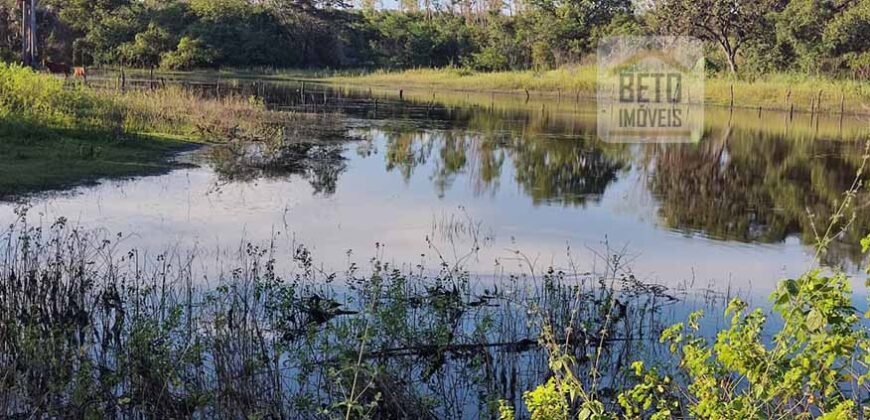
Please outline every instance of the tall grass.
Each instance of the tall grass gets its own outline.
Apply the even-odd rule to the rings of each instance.
[[[233,144],[252,141],[273,146],[303,137],[313,139],[342,136],[345,128],[336,117],[267,109],[263,100],[232,90],[219,95],[175,85],[153,89],[130,89],[124,90],[86,86],[14,65],[0,64],[0,197],[71,186],[105,177],[128,176],[166,171],[174,165],[167,159],[174,153],[189,148],[191,143]]]
[[[790,110],[793,104],[795,111],[813,111],[827,113],[840,113],[841,105],[846,113],[870,114],[870,82],[846,79],[835,79],[790,73],[775,73],[747,79],[739,79],[724,75],[715,75],[707,78],[705,85],[705,103],[724,106],[730,105],[732,85],[734,92],[734,105],[740,107]],[[568,97],[580,96],[586,98],[596,95],[597,67],[593,65],[577,65],[544,71],[512,71],[485,73],[456,68],[434,69],[418,69],[402,71],[378,71],[357,76],[334,76],[327,79],[339,83],[354,83],[396,87],[424,87],[436,89],[474,91],[513,91],[519,93],[531,92],[559,94]]]
[[[378,418],[458,418],[491,413],[498,398],[516,398],[546,374],[546,357],[535,344],[541,331],[535,320],[541,315],[558,328],[576,331],[565,339],[586,354],[589,343],[601,343],[602,376],[616,384],[626,354],[637,354],[650,330],[655,330],[657,313],[669,301],[664,291],[621,275],[606,282],[596,274],[532,268],[529,276],[505,277],[488,284],[449,264],[430,270],[417,266],[392,266],[375,257],[368,266],[349,266],[343,273],[322,273],[308,249],[300,246],[280,247],[276,237],[260,246],[248,242],[222,260],[227,270],[202,270],[197,255],[166,253],[150,255],[143,250],[124,250],[116,238],[78,229],[62,218],[50,226],[31,226],[23,209],[0,243],[0,411],[5,416],[43,417],[219,417],[320,418],[372,416]],[[606,336],[602,336],[602,314],[610,312]]]
[[[67,86],[62,79],[47,76],[13,64],[0,63],[0,118],[6,121],[13,120],[60,128],[94,128],[104,126],[108,121],[107,116],[111,114],[113,103],[108,98],[102,97],[80,86]]]
[[[90,88],[78,83],[72,83],[19,66],[0,63],[0,118],[48,128],[89,130],[111,134],[162,134],[189,141],[223,142],[248,137],[255,139],[263,137],[266,127],[277,124],[318,126],[315,119],[293,113],[268,110],[262,100],[253,97],[230,92],[220,95],[210,95],[177,85],[171,85],[157,89],[133,89],[125,90]]]

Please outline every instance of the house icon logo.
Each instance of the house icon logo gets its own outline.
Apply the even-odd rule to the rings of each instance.
[[[602,40],[598,49],[598,136],[607,142],[652,143],[681,142],[698,142],[703,132],[704,64],[701,43],[693,38],[681,37],[613,37]]]

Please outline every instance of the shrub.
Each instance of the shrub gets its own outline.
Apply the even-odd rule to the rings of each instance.
[[[638,384],[620,392],[617,399],[623,415],[628,417],[661,419],[685,416],[704,419],[818,418],[827,419],[858,418],[869,413],[859,413],[870,391],[870,340],[865,323],[870,311],[862,315],[852,304],[852,293],[847,276],[840,271],[828,276],[820,269],[814,269],[797,278],[783,281],[770,296],[774,312],[783,323],[769,341],[765,339],[769,317],[760,309],[750,310],[748,304],[739,299],[732,300],[725,311],[731,323],[711,340],[699,334],[702,312],[693,312],[686,322],[674,325],[662,332],[661,339],[679,359],[677,379],[661,374],[657,368],[645,369],[641,361],[633,364]],[[586,391],[572,371],[573,360],[552,341],[548,346],[554,378],[523,395],[532,418],[568,418],[573,407],[581,419],[618,418],[618,412],[608,412],[597,396]],[[870,247],[870,235],[861,242],[865,253]]]
[[[168,53],[164,53],[160,62],[160,66],[167,69],[176,70],[187,70],[195,68],[212,66],[216,58],[216,53],[206,46],[201,39],[184,36],[180,41],[176,50]]]
[[[0,63],[0,117],[7,120],[30,121],[37,120],[44,125],[52,125],[60,127],[85,126],[97,126],[102,124],[103,119],[99,117],[111,109],[111,102],[99,96],[94,92],[79,86],[64,88],[64,80],[37,73],[31,69],[14,64]]]

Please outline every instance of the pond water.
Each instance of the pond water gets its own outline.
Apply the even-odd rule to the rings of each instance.
[[[701,322],[701,334],[710,337],[729,322],[720,309],[729,296],[739,295],[754,305],[768,305],[767,296],[781,278],[798,275],[814,264],[814,231],[823,230],[862,164],[868,126],[861,118],[781,114],[767,110],[706,108],[706,132],[699,144],[612,144],[597,140],[594,105],[580,98],[434,92],[246,80],[191,85],[209,95],[240,94],[258,96],[274,109],[323,114],[315,120],[330,136],[300,125],[282,127],[285,140],[276,152],[256,143],[207,148],[178,155],[179,168],[164,174],[102,183],[0,203],[0,221],[11,226],[3,246],[6,278],[12,285],[33,261],[64,270],[69,290],[87,295],[92,319],[68,346],[79,358],[80,336],[91,337],[91,326],[125,325],[119,289],[138,318],[140,307],[162,324],[186,355],[193,337],[204,344],[202,365],[197,357],[173,358],[191,381],[178,389],[228,389],[243,397],[226,400],[233,418],[256,412],[239,401],[256,401],[256,411],[270,406],[278,418],[317,418],[312,414],[345,401],[343,372],[364,353],[371,385],[358,399],[378,402],[379,418],[490,418],[500,398],[523,411],[522,395],[551,377],[548,355],[541,342],[562,342],[585,386],[610,402],[632,377],[632,361],[673,361],[658,338],[662,330],[697,308],[711,309]],[[827,267],[840,266],[853,275],[856,307],[867,308],[859,241],[870,229],[866,189],[856,195],[857,210],[845,213],[850,222],[820,260]],[[28,288],[8,287],[12,301],[11,320],[30,317],[37,301],[48,308],[71,306],[78,320],[81,310],[62,295],[54,301],[55,275],[33,275]],[[101,363],[151,353],[122,339],[89,341],[92,357]],[[31,236],[35,225],[61,235]],[[773,317],[765,341],[781,321]],[[26,224],[18,217],[26,207]]]
[[[59,216],[66,216],[74,225],[124,234],[123,246],[154,250],[170,246],[215,256],[246,241],[266,241],[280,230],[287,240],[305,244],[325,270],[341,271],[350,261],[364,262],[374,255],[399,263],[460,264],[477,275],[488,276],[551,266],[565,266],[572,260],[591,265],[595,254],[617,249],[630,257],[632,269],[641,278],[671,287],[729,290],[753,297],[767,296],[779,279],[801,273],[813,263],[813,224],[820,229],[860,167],[866,123],[856,117],[789,115],[771,111],[707,109],[705,138],[698,144],[633,145],[604,143],[596,138],[594,105],[581,99],[555,96],[532,97],[405,90],[361,88],[291,83],[233,81],[199,88],[241,92],[262,96],[273,108],[341,113],[350,140],[311,146],[298,169],[239,176],[222,172],[204,150],[179,157],[196,165],[161,175],[125,180],[108,180],[96,185],[29,198],[31,220],[47,224]],[[862,259],[856,241],[870,230],[870,218],[860,210],[851,226],[824,258],[824,262],[854,271]],[[6,222],[12,221],[15,203],[5,203],[0,210]]]

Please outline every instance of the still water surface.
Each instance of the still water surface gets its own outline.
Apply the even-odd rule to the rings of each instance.
[[[247,241],[265,241],[282,231],[285,239],[306,245],[326,270],[343,270],[349,261],[364,262],[377,253],[389,261],[436,266],[441,262],[460,263],[472,272],[483,276],[527,270],[527,258],[538,268],[568,265],[568,253],[584,265],[609,247],[630,255],[633,271],[646,280],[673,287],[728,289],[752,296],[766,295],[780,278],[799,274],[812,264],[812,223],[821,225],[853,179],[861,160],[866,123],[854,118],[795,116],[756,110],[707,110],[707,133],[700,144],[646,145],[609,144],[596,140],[594,107],[572,98],[542,97],[531,100],[505,95],[405,91],[400,101],[397,92],[311,85],[234,82],[224,87],[261,95],[275,108],[341,113],[350,140],[316,144],[305,149],[308,162],[292,171],[267,172],[242,177],[222,172],[204,150],[179,157],[196,165],[161,175],[125,180],[110,180],[70,191],[30,198],[30,219],[47,224],[60,215],[80,226],[125,234],[123,246],[144,249],[193,249],[219,259],[221,252]],[[857,239],[870,229],[870,217],[859,211],[853,225],[825,258],[825,263],[855,269],[860,260]],[[5,203],[0,210],[5,222],[12,222],[14,203]]]

